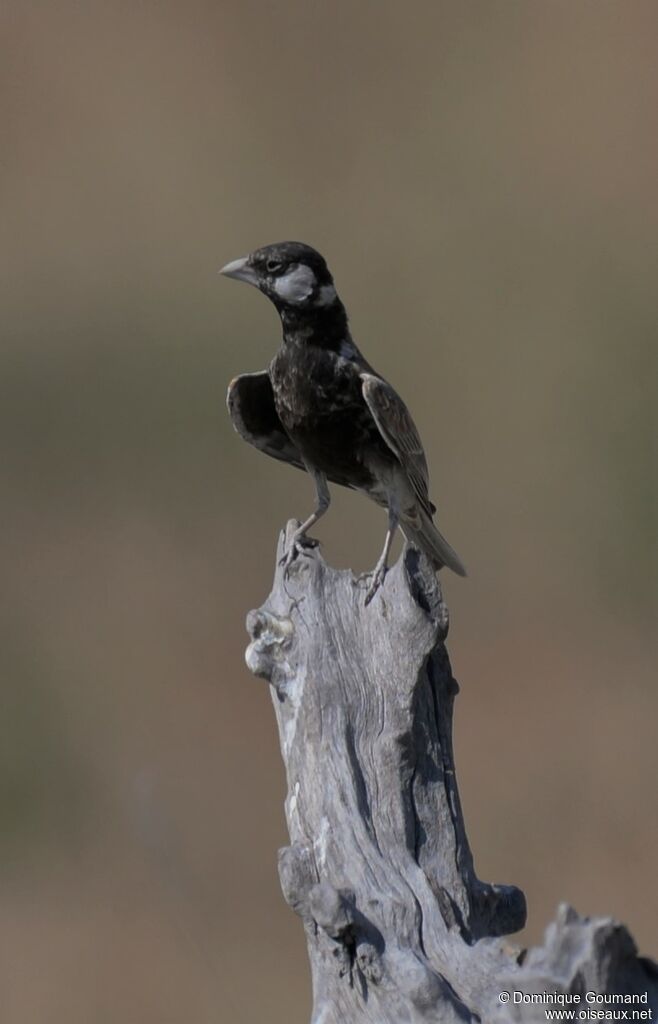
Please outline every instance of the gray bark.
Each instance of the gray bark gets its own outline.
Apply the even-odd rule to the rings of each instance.
[[[479,1021],[496,1023],[544,1021],[552,1001],[515,1003],[515,993],[581,994],[580,1009],[602,1007],[585,1001],[585,993],[632,994],[648,999],[633,1009],[658,1008],[656,965],[639,958],[627,929],[609,919],[586,919],[561,906],[542,947],[524,952],[500,938],[523,927],[526,914],[524,893],[512,885],[489,885],[476,877],[461,810],[452,751],[452,708],[457,689],[445,645],[449,620],[438,580],[420,555],[408,547],[370,606],[364,606],[364,585],[349,572],[330,569],[315,547],[298,558],[286,579],[278,563],[285,546],[281,535],[273,590],[263,607],[250,613],[246,624],[252,640],[246,655],[250,670],[270,682],[288,785],[285,809],[291,844],[278,853],[283,896],[304,922],[313,981],[312,1024],[390,1024]],[[500,1002],[500,992],[510,992],[510,1003]]]

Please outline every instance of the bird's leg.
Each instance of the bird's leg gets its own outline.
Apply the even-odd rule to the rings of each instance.
[[[386,574],[388,570],[388,559],[393,540],[399,523],[399,513],[396,502],[392,496],[389,498],[388,515],[388,527],[382,552],[373,572],[371,582],[366,595],[365,604],[368,605],[372,600],[383,583]]]
[[[330,495],[326,475],[307,466],[307,470],[313,478],[316,488],[316,505],[314,511],[301,525],[292,536],[288,549],[280,562],[286,575],[296,556],[302,552],[307,531],[325,514],[330,504]]]

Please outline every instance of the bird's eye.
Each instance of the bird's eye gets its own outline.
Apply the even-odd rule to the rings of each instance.
[[[270,273],[275,273],[281,269],[283,265],[281,260],[275,259],[268,259],[266,263],[266,270]]]

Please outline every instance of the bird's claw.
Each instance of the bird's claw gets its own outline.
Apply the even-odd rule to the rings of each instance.
[[[302,535],[297,536],[293,536],[287,550],[279,561],[279,566],[283,567],[285,577],[287,578],[290,568],[299,554],[308,554],[307,549],[315,549],[319,544],[319,540]]]
[[[365,606],[369,605],[375,596],[377,592],[383,584],[385,577],[388,571],[388,567],[385,565],[378,565],[370,576],[372,576],[371,581],[366,594],[365,602]]]

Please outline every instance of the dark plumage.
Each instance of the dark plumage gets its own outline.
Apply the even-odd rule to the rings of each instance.
[[[283,342],[266,371],[238,376],[228,387],[228,407],[234,426],[243,438],[267,454],[308,471],[314,478],[317,495],[316,509],[300,527],[284,559],[288,567],[300,550],[306,533],[328,509],[330,500],[327,480],[361,491],[388,510],[389,525],[384,548],[373,574],[366,601],[370,601],[384,580],[392,539],[399,524],[410,542],[422,550],[437,570],[445,566],[465,576],[461,560],[431,522],[435,509],[429,498],[427,464],[420,438],[407,408],[392,387],[369,365],[352,340],[345,309],[337,294],[324,258],[310,246],[291,241],[263,247],[223,268],[222,273],[254,285],[274,303],[283,324]]]

